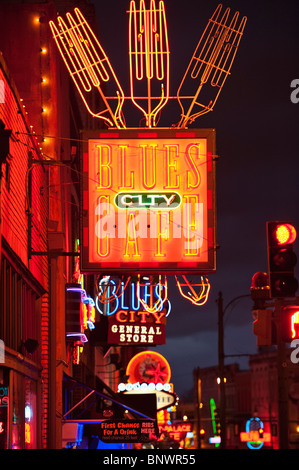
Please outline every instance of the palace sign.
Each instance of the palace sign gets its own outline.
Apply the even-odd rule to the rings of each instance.
[[[81,271],[89,273],[122,274],[140,274],[209,273],[215,271],[215,224],[214,167],[215,139],[214,130],[209,129],[201,130],[144,129],[140,130],[131,129],[95,133],[91,131],[84,134],[84,143],[82,165],[81,236]]]
[[[166,433],[174,440],[179,441],[185,437],[187,433],[193,432],[192,431],[192,424],[190,423],[183,423],[179,424],[166,424],[162,426],[159,426],[159,431],[163,440],[164,436],[164,433]]]

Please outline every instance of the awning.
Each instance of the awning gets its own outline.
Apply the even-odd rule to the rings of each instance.
[[[151,419],[156,420],[157,411],[156,402],[156,396],[152,394],[141,395],[140,398],[132,397],[128,395],[124,396],[114,392],[105,382],[98,377],[97,378],[103,388],[107,393],[94,389],[82,383],[70,376],[64,373],[63,376],[63,380],[85,389],[87,392],[86,396],[65,413],[62,417],[63,420],[68,420],[68,416],[89,397],[94,394],[99,397],[110,401],[122,407],[129,412],[130,416],[135,418]],[[72,417],[70,420],[74,422],[85,422],[87,425],[91,420],[77,420]],[[103,421],[105,419],[98,419],[97,422]],[[95,424],[95,419],[91,421]]]

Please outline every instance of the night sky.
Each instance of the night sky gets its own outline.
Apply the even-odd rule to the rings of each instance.
[[[299,229],[298,195],[299,157],[299,105],[291,102],[291,82],[299,77],[299,1],[232,0],[223,2],[223,7],[228,7],[248,18],[243,38],[228,78],[217,102],[214,111],[196,120],[192,127],[201,128],[215,128],[218,160],[216,167],[217,211],[217,272],[209,276],[211,290],[208,302],[202,307],[195,307],[189,302],[181,298],[173,279],[169,278],[170,286],[169,296],[173,306],[166,328],[166,345],[154,349],[164,355],[170,364],[175,391],[180,395],[191,389],[193,385],[192,371],[196,367],[204,367],[218,365],[217,300],[219,290],[223,293],[224,307],[235,297],[250,293],[251,278],[256,271],[267,271],[266,221],[277,220],[289,220]],[[171,95],[175,94],[193,52],[209,19],[218,5],[218,1],[182,0],[165,0],[170,45]],[[98,12],[99,38],[125,91],[129,81],[128,64],[128,18],[129,0],[109,0],[109,2],[94,2]],[[256,339],[252,332],[252,299],[245,298],[235,302],[225,312],[225,355],[257,353]],[[170,125],[177,122],[180,116],[178,107],[176,112],[162,113],[161,124]],[[243,369],[248,367],[248,358],[228,357],[225,363],[238,362]],[[297,240],[295,247],[299,255],[299,244]]]

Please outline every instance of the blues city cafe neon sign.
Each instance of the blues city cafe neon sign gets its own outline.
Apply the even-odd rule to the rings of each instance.
[[[185,131],[158,129],[151,131],[130,129],[105,132],[87,132],[82,157],[81,239],[81,272],[87,272],[112,274],[189,273],[209,273],[215,271],[215,189],[214,160],[215,146],[213,129]]]

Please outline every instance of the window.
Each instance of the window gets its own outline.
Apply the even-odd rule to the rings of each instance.
[[[23,342],[29,338],[39,341],[40,331],[40,315],[38,311],[37,305],[38,296],[35,291],[31,288],[24,278],[22,278],[10,264],[6,258],[2,255],[1,260],[1,274],[0,297],[0,339],[4,341],[5,346],[22,353],[23,355],[28,356],[28,352],[23,347]],[[29,356],[34,361],[39,362],[38,351]]]

